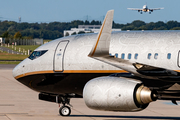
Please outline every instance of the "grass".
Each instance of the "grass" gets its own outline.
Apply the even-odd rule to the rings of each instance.
[[[28,55],[13,54],[5,52],[0,52],[0,60],[21,60],[21,61],[28,57]],[[19,51],[19,47],[21,49],[21,53],[22,52],[24,48],[24,51],[32,50],[33,51],[38,47],[40,46],[38,45],[19,45],[17,46],[16,47],[16,51],[20,52]],[[21,62],[19,61],[0,61],[0,64],[18,64]],[[14,45],[12,49],[12,45],[8,46],[10,47],[5,46],[10,49],[11,49],[15,51],[15,50],[14,47],[15,49]]]
[[[19,61],[0,61],[0,64],[19,64],[21,62]]]
[[[21,60],[21,61],[28,57],[28,55],[13,54],[5,52],[0,52],[0,60]],[[22,53],[23,49],[25,50],[23,51],[28,51],[28,49],[33,51],[38,47],[40,46],[38,45],[19,45],[17,46],[16,47],[16,51],[20,52],[19,51],[19,47],[20,48]],[[18,64],[21,62],[19,61],[0,61],[0,64]],[[14,47],[14,45],[12,49],[12,46],[11,45],[8,47],[6,47],[15,51]]]
[[[27,55],[19,55],[15,54],[5,53],[0,52],[0,60],[23,60],[29,56]]]
[[[19,49],[18,50],[20,49],[18,48],[25,49],[26,52],[28,49],[33,51],[38,47],[41,45],[20,45],[15,47]]]

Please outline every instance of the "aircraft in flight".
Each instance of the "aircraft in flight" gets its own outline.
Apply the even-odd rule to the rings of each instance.
[[[155,10],[160,10],[165,8],[148,8],[148,6],[146,5],[144,5],[143,8],[128,8],[126,9],[135,10],[141,13],[142,15],[142,12],[149,12],[150,15],[152,11],[153,12]]]
[[[39,99],[45,101],[54,102],[62,105],[59,110],[59,114],[63,116],[69,116],[71,113],[71,109],[70,98],[83,98],[87,106],[92,109],[108,111],[131,112],[144,110],[151,102],[158,100],[171,100],[175,105],[177,100],[180,100],[180,39],[179,41],[180,31],[124,31],[112,32],[112,26],[114,10],[107,11],[107,13],[99,33],[98,34],[94,33],[74,35],[57,39],[43,45],[34,50],[32,54],[13,69],[13,74],[14,78],[31,89],[39,92]]]

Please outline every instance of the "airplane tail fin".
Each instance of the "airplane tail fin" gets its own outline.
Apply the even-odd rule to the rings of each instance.
[[[112,28],[112,24],[113,20],[114,10],[109,10],[107,13],[102,25],[99,33],[97,37],[97,39],[93,47],[92,48],[92,49],[88,56],[90,57],[94,57],[99,56],[109,55],[109,48],[111,36]]]

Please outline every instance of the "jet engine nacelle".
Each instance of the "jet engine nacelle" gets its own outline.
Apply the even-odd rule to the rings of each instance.
[[[123,112],[139,111],[145,109],[148,105],[151,102],[155,100],[156,100],[154,92],[153,92],[148,88],[144,86],[139,82],[132,80],[128,78],[110,77],[100,77],[91,80],[88,82],[86,84],[83,90],[83,98],[87,106],[90,108],[98,110],[113,111],[125,111]]]

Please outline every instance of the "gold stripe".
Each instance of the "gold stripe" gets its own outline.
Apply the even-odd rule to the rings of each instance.
[[[102,28],[98,37],[98,39],[97,41],[94,49],[91,55],[88,56],[92,57],[94,54],[96,50],[100,38],[106,21],[106,17],[102,26]],[[107,17],[107,16],[106,16]]]
[[[20,75],[19,75],[13,78],[18,79],[25,76],[22,74]]]
[[[16,79],[20,79],[18,78],[24,77],[30,75],[38,74],[49,73],[54,73],[54,71],[50,71],[52,70],[48,71],[39,71],[31,72],[19,75],[14,78]]]
[[[126,72],[128,71],[122,70],[64,70],[63,73],[119,73]]]
[[[128,71],[122,70],[64,70],[63,73],[119,73],[126,72]],[[31,75],[39,74],[50,73],[56,73],[53,71],[38,71],[34,72],[31,72],[19,75],[15,77],[15,79],[19,79],[19,78]],[[61,71],[55,71],[58,72],[63,72]]]
[[[64,70],[63,73],[126,73],[129,71],[121,70]],[[52,70],[48,70],[50,71],[41,71],[31,72],[19,75],[14,78],[17,79],[18,79],[26,76],[38,74],[51,73],[56,73]],[[173,71],[180,72],[180,70],[175,70]],[[58,72],[63,72],[61,71],[55,71]]]

